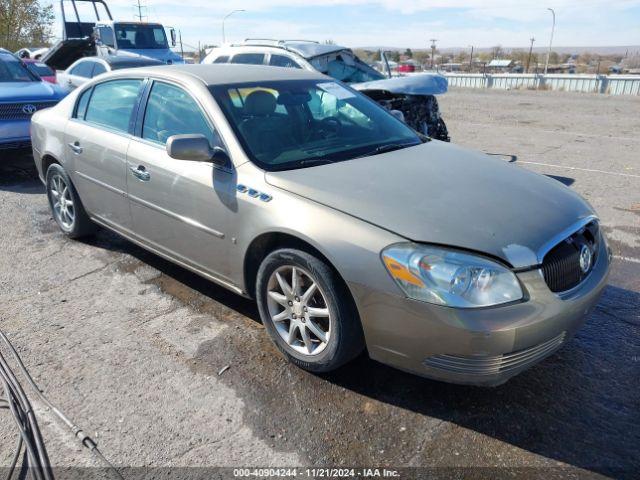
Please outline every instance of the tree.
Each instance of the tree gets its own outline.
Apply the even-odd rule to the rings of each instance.
[[[54,19],[53,5],[44,6],[37,0],[0,0],[0,46],[12,51],[28,46],[48,46],[51,38],[51,30]]]
[[[504,51],[501,45],[498,45],[491,48],[492,54],[492,59],[497,59],[501,58],[504,54]]]
[[[405,51],[404,55],[409,58],[413,58],[413,53],[411,49],[412,48],[407,48]]]

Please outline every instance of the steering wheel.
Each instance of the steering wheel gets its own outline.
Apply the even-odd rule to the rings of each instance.
[[[318,131],[322,136],[326,138],[330,138],[337,137],[343,125],[340,119],[336,117],[328,117],[321,120],[320,119]]]

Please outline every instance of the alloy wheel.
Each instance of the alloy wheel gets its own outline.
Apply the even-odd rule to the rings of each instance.
[[[49,189],[51,196],[51,200],[54,214],[57,220],[65,230],[72,230],[75,220],[75,207],[70,189],[62,175],[56,174],[51,177]]]
[[[309,272],[297,266],[282,266],[273,272],[267,286],[267,303],[270,316],[278,333],[287,345],[299,353],[310,356],[319,354],[327,347],[332,331],[332,320],[325,294]]]

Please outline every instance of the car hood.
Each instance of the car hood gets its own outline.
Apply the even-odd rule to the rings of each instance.
[[[176,64],[184,63],[183,59],[176,53],[169,49],[121,49],[117,51],[117,56],[140,57],[149,58],[167,63],[169,61]]]
[[[65,96],[65,92],[58,86],[44,81],[32,82],[7,82],[0,83],[0,102],[35,102],[56,101],[61,99]]]
[[[351,84],[351,87],[363,92],[380,91],[386,91],[396,94],[419,95],[436,95],[446,93],[448,89],[448,80],[443,75],[426,73],[427,74],[420,74],[403,77],[397,77],[361,83]]]
[[[592,208],[577,194],[557,181],[484,154],[473,152],[444,142],[432,141],[422,145],[384,154],[316,167],[264,174],[269,184],[302,196],[373,224],[413,241],[445,245],[481,252],[502,259],[517,269],[539,264],[545,249],[554,238],[570,229],[577,222],[594,214]]]

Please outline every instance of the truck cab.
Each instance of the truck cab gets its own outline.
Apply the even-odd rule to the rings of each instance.
[[[132,55],[146,57],[161,61],[167,64],[173,64],[184,63],[181,57],[171,50],[164,25],[153,23],[131,22],[110,22],[97,22],[93,30],[97,53],[97,56],[102,57],[114,55]],[[176,36],[174,28],[170,28],[171,45],[176,46]]]

